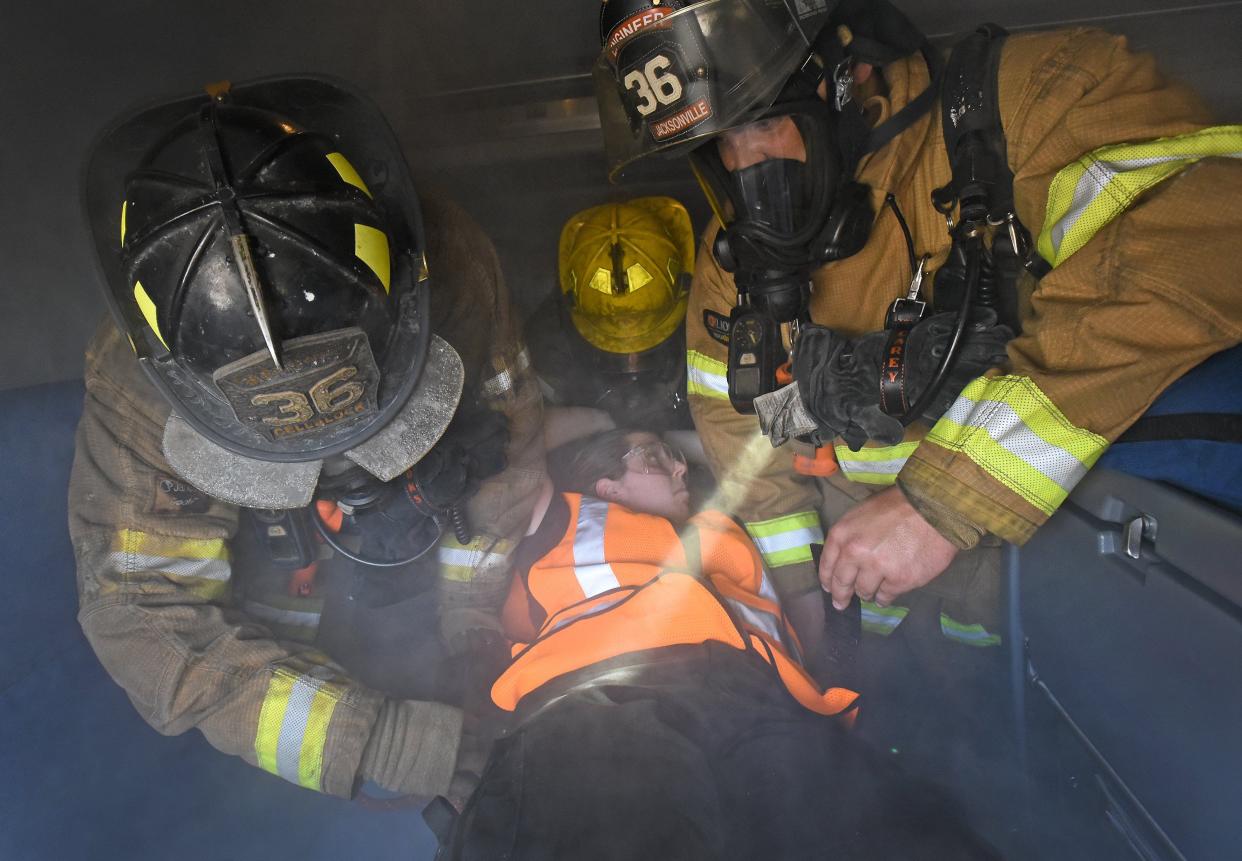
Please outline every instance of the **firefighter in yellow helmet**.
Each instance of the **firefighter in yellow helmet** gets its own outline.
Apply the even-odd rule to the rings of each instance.
[[[569,218],[561,233],[558,254],[559,291],[543,303],[527,323],[527,339],[546,399],[556,406],[593,406],[608,411],[619,425],[639,424],[658,429],[690,428],[684,362],[684,323],[690,275],[693,271],[695,238],[688,213],[678,201],[668,197],[648,197],[590,207]]]

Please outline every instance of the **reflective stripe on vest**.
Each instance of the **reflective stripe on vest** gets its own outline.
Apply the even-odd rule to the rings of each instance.
[[[856,452],[851,450],[843,443],[833,445],[836,459],[844,475],[851,481],[868,484],[887,485],[894,484],[898,474],[920,442],[916,440],[886,447],[865,447]]]
[[[726,597],[725,601],[738,615],[742,623],[753,630],[764,635],[775,645],[785,648],[784,626],[776,616],[735,599]]]
[[[943,447],[965,454],[971,461],[1045,514],[1052,514],[1108,446],[1105,438],[1073,425],[1029,377],[1003,376],[992,378],[980,377],[971,382],[929,433],[927,439]]]
[[[904,619],[909,612],[908,608],[900,606],[894,606],[882,607],[872,601],[862,601],[861,606],[861,623],[863,630],[883,636],[889,635]]]
[[[817,543],[823,544],[824,536],[818,513],[814,511],[804,511],[768,520],[745,523],[745,527],[757,545],[766,564],[773,568],[812,560],[811,545]]]
[[[619,580],[606,558],[604,544],[604,538],[609,507],[607,503],[591,497],[583,496],[580,501],[573,547],[574,574],[585,596],[589,598],[620,586]]]
[[[228,549],[223,539],[188,539],[125,529],[114,534],[108,560],[118,571],[131,572],[140,570],[158,572],[202,600],[213,601],[225,598],[230,594],[231,568]]]
[[[1106,146],[1089,153],[1061,170],[1050,184],[1044,226],[1036,242],[1040,255],[1054,268],[1080,249],[1098,232],[1124,211],[1143,193],[1203,158],[1210,157],[1242,158],[1242,124],[1203,129],[1193,133],[1139,143],[1125,143]]]
[[[332,715],[345,690],[343,686],[330,682],[331,670],[323,666],[312,667],[305,673],[278,664],[274,669],[261,709],[255,741],[256,758],[260,767],[302,787],[322,792],[323,752]]]
[[[727,366],[725,362],[718,361],[694,350],[687,350],[687,391],[689,395],[696,395],[728,401]]]

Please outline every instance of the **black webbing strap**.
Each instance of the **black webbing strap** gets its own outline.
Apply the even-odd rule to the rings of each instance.
[[[1242,414],[1232,413],[1184,413],[1141,417],[1117,439],[1115,444],[1145,442],[1194,440],[1229,443],[1242,443]]]
[[[933,192],[933,201],[941,211],[948,212],[959,202],[980,200],[986,203],[987,215],[997,224],[1013,212],[1013,175],[1008,165],[1006,142],[1000,115],[998,77],[1002,46],[1008,33],[997,25],[985,24],[954,45],[945,69],[941,94],[943,134],[952,172],[950,184]]]

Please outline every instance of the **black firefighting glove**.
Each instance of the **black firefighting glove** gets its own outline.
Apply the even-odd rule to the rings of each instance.
[[[904,429],[899,417],[884,413],[879,404],[879,382],[890,332],[880,330],[852,340],[824,327],[810,326],[802,328],[797,342],[793,371],[803,406],[818,424],[816,444],[824,444],[839,435],[856,452],[868,439],[889,446],[901,441]],[[1005,345],[1013,336],[1006,326],[997,325],[995,311],[981,308],[972,315],[953,363],[941,388],[920,415],[933,424],[948,408],[970,380],[1006,361]],[[925,388],[932,382],[951,341],[957,320],[957,312],[944,312],[930,317],[916,325],[909,334],[905,355],[907,403],[916,404]]]
[[[941,418],[965,387],[974,379],[990,369],[1003,366],[1007,363],[1006,345],[1014,336],[1008,326],[998,325],[996,311],[986,308],[975,310],[969,323],[963,333],[961,345],[941,387],[921,413],[921,418],[933,424]],[[931,382],[949,346],[957,321],[957,312],[945,312],[931,316],[911,329],[907,345],[907,379],[910,390],[915,395],[909,400],[912,405]]]
[[[822,326],[803,326],[800,331],[795,349],[793,371],[803,406],[817,422],[818,430],[811,440],[818,445],[830,444],[834,438],[841,437],[853,451],[869,439],[891,445],[901,440],[905,428],[897,418],[884,413],[879,404],[879,373],[888,332],[880,331],[853,340]]]
[[[441,510],[468,500],[477,492],[482,481],[502,471],[506,464],[505,452],[508,441],[508,419],[502,412],[475,406],[462,406],[458,411],[439,442],[411,469],[411,475],[423,497],[432,508]]]

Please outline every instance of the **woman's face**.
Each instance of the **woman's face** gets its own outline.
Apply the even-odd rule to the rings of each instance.
[[[654,433],[636,432],[626,438],[631,447],[623,459],[626,471],[619,479],[601,478],[596,485],[597,495],[610,502],[617,502],[637,512],[662,516],[676,522],[686,521],[689,516],[689,495],[685,481],[687,467],[680,454],[668,448]]]

